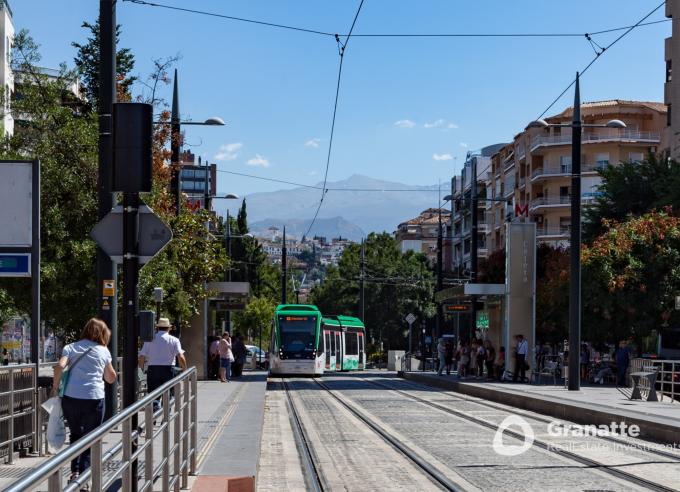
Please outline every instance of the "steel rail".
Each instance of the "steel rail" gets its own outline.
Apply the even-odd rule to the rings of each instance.
[[[460,393],[456,393],[450,390],[443,390],[451,397],[459,400],[502,411],[509,412],[548,424],[555,422],[555,419],[551,419],[520,409],[510,408],[495,404]],[[656,448],[646,448],[643,444],[627,441],[613,436],[603,435],[596,438],[609,441],[618,444],[636,448],[644,452],[675,460],[680,462],[680,454],[666,451]],[[408,380],[403,380],[404,383],[415,389],[419,388],[418,384]],[[380,383],[370,380],[366,380],[379,385]],[[560,421],[559,426],[565,427]],[[399,391],[394,388],[393,391]],[[432,388],[428,387],[428,390]]]
[[[671,488],[611,467],[607,465],[592,459],[586,458],[577,454],[563,449],[559,449],[547,442],[534,438],[534,444],[543,449],[592,468],[597,469],[621,479],[647,488],[651,490],[663,492],[677,492],[677,488]],[[493,430],[498,431],[500,426],[457,410],[430,401],[408,393],[402,390],[396,389],[386,384],[367,379],[361,379],[363,380],[397,393],[441,411],[469,421],[476,424]],[[525,438],[524,434],[505,428],[503,432],[512,437],[524,442]],[[508,413],[513,414],[509,410]]]
[[[322,492],[326,490],[332,489],[323,485],[325,481],[321,473],[315,464],[311,447],[310,440],[302,423],[299,414],[291,396],[287,380],[282,378],[281,383],[284,389],[286,395],[290,421],[297,447],[303,463],[303,473],[308,490],[312,490],[316,492]]]
[[[432,480],[438,485],[442,486],[446,490],[454,492],[465,490],[453,482],[419,455],[414,451],[397,440],[355,407],[340,398],[324,383],[314,378],[316,383],[333,397],[338,402],[372,430],[383,438],[389,444],[405,456],[422,470]]]

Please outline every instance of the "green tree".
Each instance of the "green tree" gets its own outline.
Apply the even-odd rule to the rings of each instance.
[[[407,328],[403,318],[412,311],[421,319],[431,318],[435,311],[432,302],[435,282],[433,273],[428,267],[426,258],[421,254],[400,252],[393,237],[387,233],[379,234],[371,233],[365,243],[366,272],[365,297],[365,322],[369,338],[377,341],[382,337],[390,348],[405,348]],[[311,303],[315,304],[326,314],[358,315],[359,299],[360,245],[354,244],[345,250],[336,267],[329,267],[324,281],[313,289],[311,295]]]
[[[680,163],[669,159],[664,155],[649,154],[643,162],[637,163],[624,162],[617,166],[611,166],[599,171],[603,181],[599,187],[600,194],[594,205],[585,209],[584,240],[590,244],[607,229],[602,222],[607,221],[625,222],[629,217],[638,217],[655,209],[671,206],[676,210],[680,210]]]
[[[97,170],[97,122],[95,114],[80,114],[70,102],[75,98],[67,89],[75,74],[62,69],[60,77],[51,81],[38,70],[40,59],[39,48],[24,29],[15,36],[12,57],[12,69],[17,75],[17,91],[21,96],[12,101],[10,110],[16,122],[14,134],[0,142],[0,158],[5,159],[39,159],[41,164],[41,237],[42,311],[47,324],[62,333],[75,333],[82,328],[83,321],[92,315],[95,297],[94,272],[95,245],[89,238],[89,234],[97,219],[96,196]],[[4,279],[0,285],[6,292],[0,296],[1,312],[30,313],[30,283],[21,279]]]
[[[555,343],[563,341],[567,335],[569,303],[569,269],[570,261],[569,250],[564,248],[556,248],[544,243],[537,247],[537,259],[536,320],[537,341]]]
[[[674,300],[680,288],[680,219],[670,214],[670,209],[662,212],[652,212],[629,220],[623,223],[604,222],[605,232],[583,251],[583,291],[584,309],[583,322],[585,339],[601,341],[614,341],[632,335],[639,337],[647,336],[651,331],[669,323],[676,326],[680,323],[680,314],[674,310]]]
[[[99,19],[95,23],[83,22],[81,27],[88,31],[88,36],[85,43],[72,42],[72,46],[78,49],[74,60],[76,68],[84,82],[87,101],[91,110],[96,112],[99,93],[99,66],[100,54]],[[134,56],[128,48],[117,49],[116,57],[117,87],[118,99],[122,101],[130,101],[132,85],[137,80],[136,76],[131,75],[135,64]],[[121,25],[116,26],[116,43],[118,44],[121,32]]]
[[[245,335],[247,339],[259,345],[260,332],[262,335],[262,348],[268,347],[271,334],[271,325],[276,305],[274,301],[267,297],[259,297],[255,296],[250,300],[243,311],[236,312],[234,315],[235,326],[237,331]]]

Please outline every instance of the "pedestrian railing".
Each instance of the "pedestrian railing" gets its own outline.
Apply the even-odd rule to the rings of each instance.
[[[5,366],[0,366],[0,455],[7,463],[12,464],[14,459],[14,452],[31,450],[37,452],[41,451],[43,438],[42,427],[42,411],[37,411],[47,395],[47,390],[38,384],[40,375],[35,372],[36,364],[13,364]],[[42,363],[39,368],[50,370],[57,363]]]
[[[639,358],[631,359],[629,373],[640,372],[658,372],[654,390],[662,396],[660,398],[663,402],[665,397],[670,399],[671,402],[680,402],[680,360],[645,359]],[[642,391],[650,391],[649,383],[644,379],[642,379],[639,386]]]
[[[106,490],[119,481],[121,491],[137,490],[141,492],[155,490],[154,483],[158,482],[163,492],[188,487],[188,475],[196,472],[197,422],[197,371],[193,366],[114,416],[93,431],[40,465],[30,473],[7,488],[2,492],[22,492],[31,490],[46,483],[48,492],[74,491],[79,490],[89,482],[93,491]],[[91,468],[70,484],[63,484],[64,471],[71,461],[86,450],[91,450]],[[154,400],[162,399],[161,409],[154,411]],[[138,486],[133,489],[133,483]]]

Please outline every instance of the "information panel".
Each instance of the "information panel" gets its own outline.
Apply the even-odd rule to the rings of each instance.
[[[32,162],[0,162],[0,247],[31,247],[32,243]]]

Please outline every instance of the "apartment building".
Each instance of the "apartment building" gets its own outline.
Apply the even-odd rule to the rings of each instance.
[[[451,211],[446,209],[429,208],[424,211],[418,216],[399,224],[395,233],[395,237],[399,250],[403,253],[410,251],[424,254],[427,258],[431,265],[435,265],[437,261],[437,244],[439,231],[440,215],[441,213],[442,234],[444,238],[450,237],[448,231],[451,218]],[[448,251],[448,240],[444,245],[444,265],[450,264]]]
[[[664,89],[664,102],[667,107],[667,123],[665,132],[664,147],[669,150],[671,157],[677,160],[680,159],[680,76],[673,80],[673,59],[677,61],[680,60],[680,23],[672,22],[672,36],[665,39],[665,51],[666,71]],[[666,0],[665,13],[667,17],[672,19],[674,16],[680,16],[680,0]]]
[[[503,223],[509,220],[529,220],[537,223],[537,238],[539,242],[548,242],[558,245],[568,245],[570,224],[571,179],[571,128],[535,129],[531,128],[516,135],[512,143],[503,146],[491,156],[487,174],[478,173],[478,178],[484,184],[484,195],[498,201],[479,202],[484,211],[484,228],[480,227],[480,237],[483,230],[485,235],[483,244],[489,252],[504,248],[505,241]],[[582,139],[582,185],[581,200],[584,207],[592,203],[598,195],[597,189],[602,180],[597,171],[622,162],[639,162],[650,152],[661,151],[662,134],[666,126],[667,108],[663,103],[617,100],[582,103],[582,118],[585,124],[603,124],[616,118],[626,123],[626,129],[584,128]],[[571,106],[561,113],[546,119],[550,123],[570,124],[573,115]]]
[[[452,197],[451,206],[450,236],[452,245],[451,264],[454,269],[461,270],[470,270],[471,264],[471,250],[472,238],[471,234],[472,220],[472,215],[470,210],[473,178],[476,175],[478,197],[483,197],[486,189],[487,177],[491,169],[491,157],[507,144],[500,143],[485,147],[478,151],[468,152],[461,174],[453,178],[451,192]],[[488,222],[486,218],[485,207],[488,203],[481,200],[478,204],[478,258],[485,258],[488,254],[487,238]]]
[[[206,177],[207,181],[208,194],[212,196],[216,195],[217,172],[216,168],[216,164],[202,164],[200,156],[196,164],[194,153],[187,151],[180,153],[181,175],[181,190],[188,198],[192,207],[201,208],[204,206],[204,201],[206,189]]]
[[[0,0],[0,56],[2,56],[2,61],[0,64],[0,78],[5,96],[5,101],[0,122],[1,127],[0,131],[3,136],[13,134],[14,126],[13,118],[9,109],[9,104],[14,91],[14,79],[10,65],[11,50],[15,31],[12,18],[12,11],[7,0]]]

